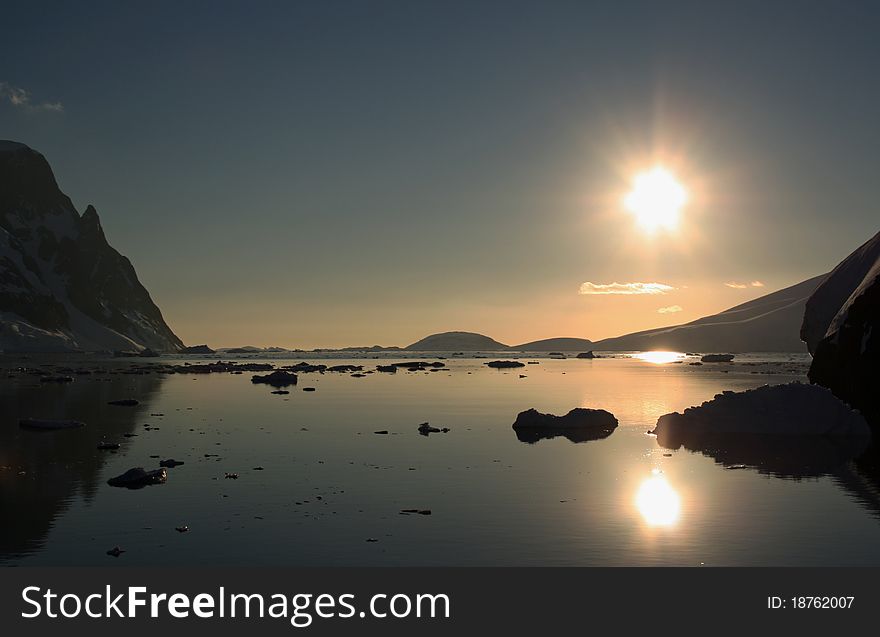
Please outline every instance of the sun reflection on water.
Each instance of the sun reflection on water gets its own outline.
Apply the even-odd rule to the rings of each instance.
[[[651,477],[642,482],[637,492],[635,502],[638,509],[647,524],[651,526],[672,526],[679,520],[681,506],[680,497],[659,471],[654,470]]]
[[[663,351],[649,351],[647,352],[642,352],[632,355],[632,357],[646,362],[657,364],[664,364],[682,360],[687,356],[683,352]]]

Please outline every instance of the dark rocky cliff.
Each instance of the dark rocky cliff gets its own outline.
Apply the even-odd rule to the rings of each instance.
[[[70,200],[59,188],[48,162],[42,155],[23,144],[0,140],[0,351],[42,351],[139,349],[147,347],[159,351],[177,351],[184,345],[165,322],[159,309],[139,280],[130,261],[107,243],[96,209],[89,205],[81,216]]]

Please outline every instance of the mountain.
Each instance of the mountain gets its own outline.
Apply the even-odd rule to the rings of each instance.
[[[721,313],[701,318],[686,324],[649,330],[595,342],[592,347],[596,350],[654,350],[748,352],[802,352],[805,348],[799,337],[799,331],[808,299],[828,275],[820,275],[800,283],[731,308]]]
[[[873,424],[880,425],[880,332],[880,233],[878,233],[839,264],[808,300],[800,333],[814,357],[808,374],[812,382],[828,387],[837,396],[863,412]]]
[[[263,348],[261,347],[246,345],[248,346],[234,347],[227,347],[219,348],[215,351],[227,354],[233,354],[284,353],[292,351],[282,347],[272,346]]]
[[[536,341],[510,347],[487,336],[470,332],[446,332],[428,336],[406,347],[409,351],[506,351],[539,352],[562,351],[584,351],[592,348],[591,341],[579,338],[555,338]]]
[[[526,352],[552,352],[556,351],[563,352],[582,352],[590,350],[594,348],[594,344],[589,340],[581,338],[565,337],[553,338],[534,341],[509,347],[512,350]]]
[[[821,341],[826,337],[833,323],[838,323],[837,318],[845,308],[851,306],[853,292],[871,283],[868,279],[877,276],[878,259],[880,261],[880,232],[852,253],[836,267],[808,300],[801,330],[801,337],[806,342],[810,352],[815,354]]]
[[[498,342],[491,338],[477,333],[454,331],[430,335],[406,347],[405,350],[416,351],[499,351],[508,349],[508,346]]]
[[[0,141],[0,351],[95,351],[152,349],[158,351],[177,351],[184,345],[164,321],[160,311],[139,281],[131,263],[107,243],[97,212],[90,204],[80,216],[70,200],[59,188],[49,164],[42,155],[23,144],[10,141]]]

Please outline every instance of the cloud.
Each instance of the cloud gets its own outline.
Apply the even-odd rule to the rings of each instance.
[[[724,283],[725,286],[736,289],[746,289],[749,287],[764,287],[764,283],[759,280],[754,280],[749,283],[743,283],[735,281],[729,281]]]
[[[12,85],[6,82],[0,82],[0,101],[5,101],[16,107],[31,111],[44,111],[63,112],[64,108],[63,104],[59,102],[49,102],[35,103],[31,101],[31,95],[29,91]]]
[[[597,284],[590,282],[585,282],[580,287],[579,294],[584,295],[651,295],[664,294],[675,289],[674,287],[660,283],[645,283],[641,282],[623,283]]]
[[[661,314],[676,313],[683,311],[682,307],[678,305],[671,305],[673,306],[661,307],[656,311]]]

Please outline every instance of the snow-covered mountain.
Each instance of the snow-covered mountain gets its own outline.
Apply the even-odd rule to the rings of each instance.
[[[809,376],[811,381],[828,387],[840,398],[863,411],[875,424],[880,425],[880,233],[878,233],[839,264],[807,302],[801,333],[813,356]]]
[[[503,351],[544,352],[557,351],[561,352],[663,350],[710,352],[803,352],[805,347],[799,336],[799,329],[803,320],[807,300],[828,275],[821,275],[712,315],[685,324],[652,329],[597,341],[578,338],[553,338],[512,346],[505,345],[483,335],[465,332],[451,332],[432,335],[405,348],[409,350],[440,351]]]
[[[649,330],[607,339],[593,343],[593,348],[597,350],[656,350],[665,349],[681,351],[770,352],[803,352],[804,346],[797,334],[802,321],[807,300],[828,275],[820,275],[713,315],[701,318],[686,324]]]
[[[147,347],[159,351],[177,351],[184,345],[164,321],[160,311],[139,281],[131,263],[107,243],[96,210],[90,205],[80,216],[70,200],[59,188],[49,164],[42,155],[21,143],[0,140],[0,351],[87,351],[140,350]]]

